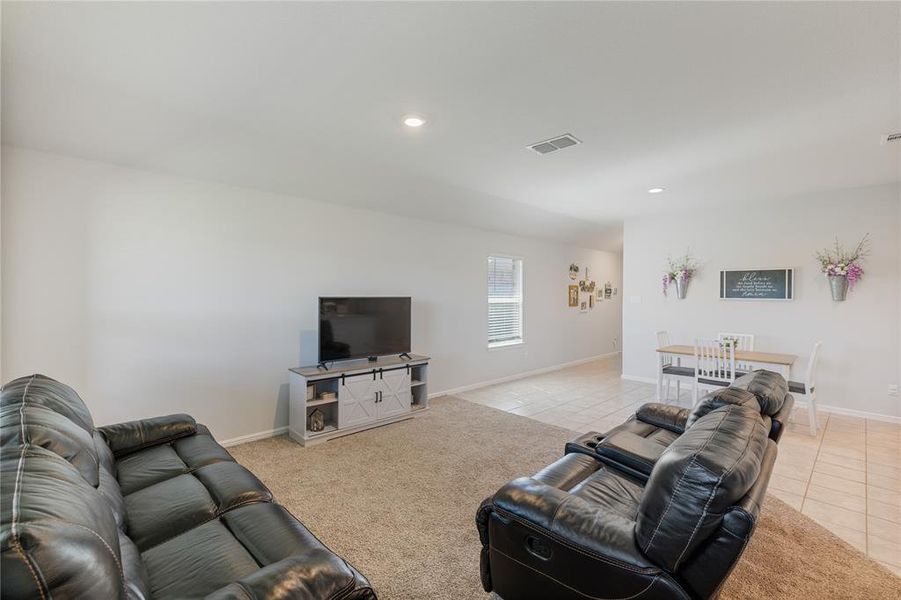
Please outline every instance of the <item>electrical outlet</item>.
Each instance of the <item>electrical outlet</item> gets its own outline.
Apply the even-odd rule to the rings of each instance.
[[[890,384],[888,387],[888,395],[891,396],[898,396],[899,394],[899,386],[896,384]]]

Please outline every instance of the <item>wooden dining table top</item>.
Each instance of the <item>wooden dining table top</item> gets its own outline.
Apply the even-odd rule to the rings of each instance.
[[[735,357],[736,361],[774,364],[787,366],[791,366],[797,359],[797,355],[754,351],[736,350]],[[695,352],[694,346],[688,345],[670,345],[655,349],[659,353],[684,355],[689,356],[694,356]]]

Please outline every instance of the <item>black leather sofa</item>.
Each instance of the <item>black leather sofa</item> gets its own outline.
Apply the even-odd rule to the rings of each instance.
[[[6,600],[21,598],[85,598],[98,599],[195,598],[247,600],[276,598],[356,600],[377,598],[367,580],[344,560],[332,552],[283,507],[274,502],[268,489],[214,440],[209,431],[186,415],[173,415],[96,428],[87,407],[71,388],[42,375],[17,379],[3,386],[0,404],[0,594]]]
[[[783,378],[776,374],[759,370],[735,387],[711,392],[692,410],[657,404],[644,405],[631,420],[605,434],[578,440],[561,459],[532,476],[513,480],[481,504],[476,519],[482,546],[480,561],[483,588],[507,600],[611,598],[650,599],[699,599],[715,597],[742,553],[753,532],[777,454],[781,425],[773,428],[774,414],[787,421],[792,401]]]
[[[641,406],[631,418],[621,425],[603,434],[591,433],[566,445],[566,452],[584,452],[598,456],[601,461],[625,471],[642,480],[647,480],[656,461],[668,446],[696,422],[700,417],[721,406],[732,404],[740,404],[758,408],[771,439],[778,443],[793,409],[794,399],[788,391],[787,383],[781,375],[770,371],[758,370],[737,379],[731,387],[715,390],[705,395],[693,409],[658,403],[649,403]]]

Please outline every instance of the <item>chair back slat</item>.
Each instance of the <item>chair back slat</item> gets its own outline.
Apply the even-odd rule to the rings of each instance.
[[[724,344],[719,340],[696,339],[695,344],[696,379],[702,379],[729,384],[735,380],[735,349],[732,344]]]
[[[754,351],[754,334],[727,332],[721,332],[717,334],[719,341],[733,340],[736,350],[749,351]],[[736,369],[740,371],[749,372],[753,369],[753,365],[746,362],[740,362],[736,364]]]
[[[657,340],[657,349],[671,345],[669,335],[667,331],[662,330],[656,332]],[[668,367],[672,365],[673,361],[672,355],[666,354],[663,358],[663,366]]]
[[[815,388],[817,366],[819,353],[822,342],[818,340],[814,345],[809,361],[805,382],[807,391]]]

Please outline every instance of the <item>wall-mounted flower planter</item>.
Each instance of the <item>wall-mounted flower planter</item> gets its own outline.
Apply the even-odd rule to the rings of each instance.
[[[690,280],[686,278],[680,278],[675,280],[676,293],[678,299],[685,299]]]
[[[833,276],[827,276],[828,281],[829,280],[833,301],[844,301],[846,300],[849,287],[848,277],[844,275],[837,275]]]

